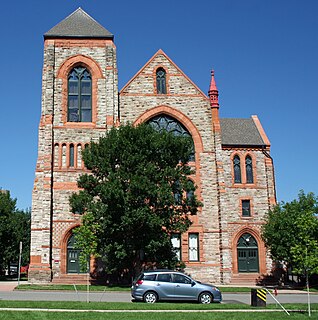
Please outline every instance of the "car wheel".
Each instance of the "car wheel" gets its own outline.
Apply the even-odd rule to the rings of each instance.
[[[199,295],[199,303],[204,304],[211,304],[209,303],[213,302],[213,298],[212,294],[211,294],[208,292],[204,292]]]
[[[158,297],[156,293],[151,291],[147,292],[146,292],[143,297],[144,302],[149,303],[155,303],[158,299]]]

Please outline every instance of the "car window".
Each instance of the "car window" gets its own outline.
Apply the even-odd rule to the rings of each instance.
[[[174,274],[174,281],[172,282],[179,283],[191,284],[191,280],[187,277],[183,275],[178,274]]]
[[[143,280],[148,281],[155,281],[156,277],[156,274],[144,274]]]
[[[158,274],[157,277],[157,281],[164,282],[170,282],[171,280],[171,275],[169,274]]]

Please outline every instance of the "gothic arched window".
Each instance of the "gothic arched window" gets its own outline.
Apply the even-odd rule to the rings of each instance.
[[[170,132],[171,132],[176,136],[186,136],[192,138],[191,134],[189,132],[180,122],[173,118],[167,115],[163,114],[156,116],[149,120],[148,122],[155,130],[160,132],[163,130]],[[189,158],[189,161],[193,161],[195,160],[194,147],[193,140],[192,142],[193,146],[193,150]]]
[[[156,72],[156,79],[157,93],[160,94],[165,94],[167,93],[166,82],[166,71],[162,68],[158,68]]]
[[[238,155],[236,155],[233,160],[234,176],[234,183],[241,183],[241,170],[240,159]]]
[[[246,170],[246,183],[250,183],[250,184],[254,182],[253,175],[252,158],[250,156],[246,156],[245,162]]]
[[[68,77],[68,122],[92,122],[92,81],[91,76],[88,70],[85,67],[79,66],[72,69]]]

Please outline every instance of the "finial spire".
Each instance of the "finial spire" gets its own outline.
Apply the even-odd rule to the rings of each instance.
[[[208,90],[208,95],[210,99],[210,103],[211,107],[219,107],[218,98],[218,91],[215,80],[214,75],[214,70],[212,70],[211,73],[211,79],[209,91]]]

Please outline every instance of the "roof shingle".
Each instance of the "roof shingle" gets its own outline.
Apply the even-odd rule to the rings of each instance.
[[[44,38],[90,38],[109,39],[113,39],[113,35],[90,16],[86,12],[80,8],[79,8],[59,23],[44,34]]]
[[[221,135],[222,145],[241,146],[264,146],[266,145],[263,140],[253,120],[253,119],[224,118],[220,119],[221,131]]]

